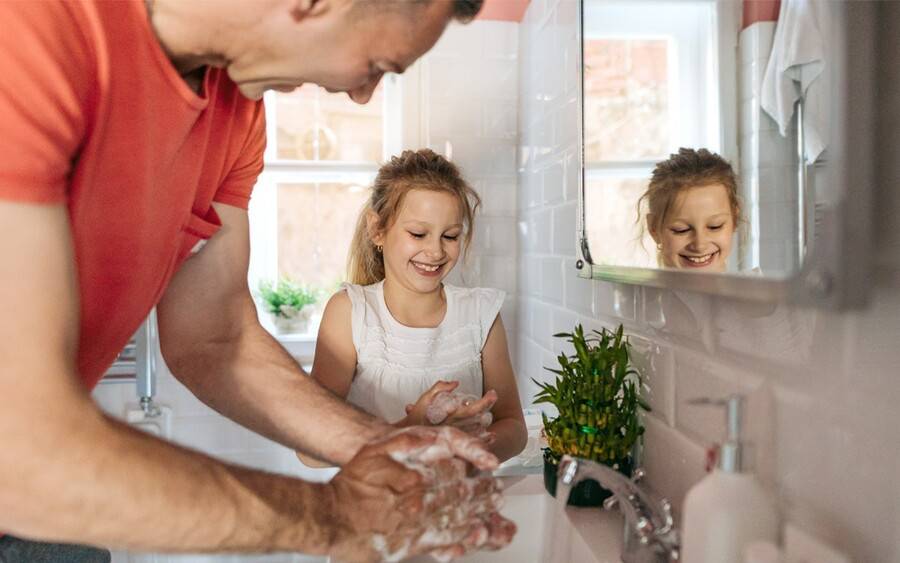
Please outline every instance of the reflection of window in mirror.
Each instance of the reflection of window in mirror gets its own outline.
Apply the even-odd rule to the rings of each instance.
[[[715,2],[680,2],[671,4],[638,0],[607,1],[586,0],[584,4],[584,183],[585,231],[594,264],[658,268],[657,245],[644,225],[643,214],[639,215],[638,201],[645,192],[654,166],[682,147],[705,147],[718,153],[720,141],[718,79],[715,70]]]

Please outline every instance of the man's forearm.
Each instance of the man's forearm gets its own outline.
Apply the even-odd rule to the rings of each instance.
[[[299,551],[326,554],[333,530],[326,518],[332,513],[330,492],[326,486],[226,465],[198,453],[179,448],[102,416],[86,397],[80,409],[68,405],[51,420],[35,420],[25,432],[12,437],[5,435],[0,453],[0,530],[21,536],[56,541],[91,544],[141,551]]]
[[[203,401],[219,412],[244,426],[288,447],[306,452],[316,457],[342,466],[366,443],[384,434],[389,428],[386,423],[355,408],[331,393],[305,374],[300,366],[274,338],[259,325],[250,324],[231,340],[206,342],[192,348],[192,353],[170,364],[173,373]]]

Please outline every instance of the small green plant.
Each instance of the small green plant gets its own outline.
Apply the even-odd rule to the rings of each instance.
[[[317,291],[304,285],[296,283],[287,278],[282,278],[275,284],[269,280],[264,280],[260,282],[258,294],[267,311],[276,316],[287,318],[295,317],[302,310],[304,306],[316,303],[319,297]]]
[[[573,345],[575,352],[571,357],[561,353],[558,357],[559,369],[545,368],[557,375],[555,383],[549,384],[532,380],[541,388],[535,397],[535,403],[547,403],[556,406],[559,415],[552,420],[543,414],[544,429],[549,447],[544,450],[548,461],[558,464],[562,456],[567,454],[613,466],[621,464],[628,459],[635,444],[645,432],[639,418],[639,409],[650,410],[649,406],[640,398],[641,375],[630,366],[629,344],[620,325],[615,333],[608,330],[596,331],[586,337],[582,326],[578,324],[572,333],[555,333],[554,337],[565,338]]]

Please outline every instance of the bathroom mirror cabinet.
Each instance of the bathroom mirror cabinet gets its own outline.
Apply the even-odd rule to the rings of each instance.
[[[667,2],[639,0],[582,0],[580,14],[580,101],[581,175],[578,235],[580,276],[603,280],[700,291],[767,302],[813,303],[830,308],[857,307],[866,301],[871,256],[871,204],[874,179],[872,119],[876,88],[875,64],[860,64],[874,59],[873,11],[863,3],[846,2],[820,3],[818,13],[780,16],[784,23],[764,22],[742,28],[741,2],[706,0]],[[804,51],[798,56],[787,47],[795,43],[800,33]],[[693,149],[660,165],[682,148]],[[727,180],[729,163],[735,181]]]

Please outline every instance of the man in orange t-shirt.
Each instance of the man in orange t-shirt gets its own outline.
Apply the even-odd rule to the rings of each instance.
[[[247,285],[248,247],[247,203],[262,162],[266,126],[260,97],[265,89],[289,90],[311,81],[365,104],[384,72],[401,72],[435,43],[451,19],[469,20],[478,10],[481,0],[276,0],[205,2],[162,0],[0,2],[0,257],[0,397],[0,532],[0,561],[104,561],[110,552],[68,544],[102,545],[141,551],[301,551],[366,561],[395,556],[397,551],[455,556],[482,546],[497,547],[510,540],[510,526],[495,513],[493,480],[476,491],[463,485],[465,460],[485,470],[497,462],[478,441],[452,430],[415,429],[387,435],[391,427],[347,406],[314,383],[260,325]],[[245,426],[287,446],[344,466],[330,484],[315,484],[230,466],[143,434],[101,414],[89,392],[152,307],[157,306],[162,352],[173,373],[208,405]],[[433,481],[395,461],[417,448],[431,451],[446,482],[438,495]]]

